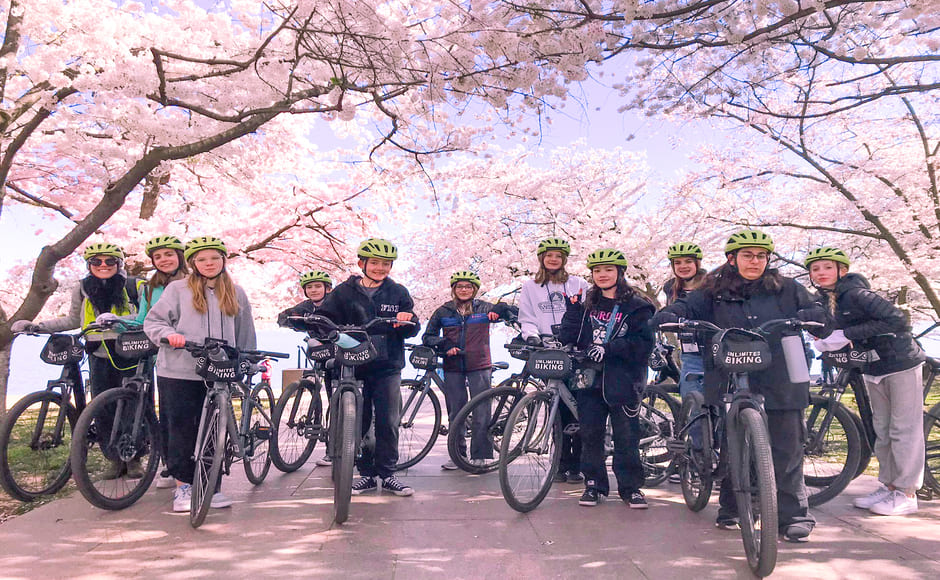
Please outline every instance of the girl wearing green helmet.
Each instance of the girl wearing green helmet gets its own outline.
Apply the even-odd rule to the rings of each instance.
[[[479,276],[474,272],[463,270],[454,273],[450,278],[451,300],[436,309],[429,320],[422,338],[423,343],[443,354],[444,393],[449,423],[454,428],[453,419],[472,397],[491,387],[490,323],[511,316],[511,307],[503,303],[495,304],[476,299],[481,283]],[[468,457],[471,461],[493,459],[493,444],[485,429],[490,417],[476,412],[472,418],[472,437]],[[460,453],[466,457],[466,424],[461,424],[458,428],[460,435],[457,439]],[[451,459],[441,466],[446,470],[457,470],[457,466]]]
[[[174,236],[162,235],[153,238],[146,243],[145,250],[151,261],[154,271],[144,287],[141,297],[141,302],[136,321],[142,324],[150,308],[160,297],[165,287],[172,281],[186,278],[189,273],[184,257],[183,251],[184,247],[180,239]]]
[[[835,329],[829,336],[813,343],[817,350],[824,352],[840,350],[846,347],[875,354],[862,370],[872,409],[872,421],[876,436],[873,450],[879,465],[878,479],[881,485],[872,494],[854,499],[854,506],[878,515],[907,515],[918,511],[916,492],[923,484],[925,447],[923,432],[923,412],[922,367],[926,358],[923,351],[912,337],[911,328],[903,312],[890,302],[871,290],[867,280],[859,274],[849,273],[849,257],[841,250],[829,246],[810,251],[805,260],[812,282],[819,292],[818,301],[827,311],[830,327]]]
[[[71,294],[69,315],[34,325],[28,321],[17,321],[10,328],[16,333],[36,326],[44,331],[57,332],[87,327],[99,318],[133,318],[137,312],[136,288],[131,280],[130,287],[123,267],[125,254],[121,248],[111,243],[94,243],[86,247],[83,254],[89,274],[77,283]],[[134,375],[136,362],[122,359],[115,354],[115,331],[89,333],[85,338],[86,350],[91,354],[88,358],[91,392],[93,397],[113,388],[120,388],[123,378]],[[143,474],[139,461],[135,460],[127,462],[119,461],[117,452],[107,449],[103,451],[110,462],[102,476],[106,479],[117,479],[123,475],[129,478],[140,478]],[[110,425],[98,425],[103,429],[110,430]],[[133,290],[133,297],[128,289]]]
[[[206,382],[195,372],[195,359],[182,348],[187,340],[200,343],[207,338],[220,338],[241,350],[256,349],[256,337],[250,304],[243,289],[235,284],[226,269],[227,251],[221,239],[204,235],[188,242],[183,253],[190,271],[187,278],[170,282],[145,318],[144,329],[150,340],[159,346],[156,369],[160,401],[167,421],[166,465],[168,474],[177,480],[172,506],[173,511],[189,511],[195,465],[193,459],[195,440],[206,391]],[[213,496],[211,506],[215,508],[229,507],[232,501],[220,492]]]
[[[654,344],[653,333],[648,323],[655,311],[653,304],[633,288],[625,279],[626,259],[620,250],[602,249],[591,253],[586,261],[591,273],[592,284],[583,300],[580,293],[569,298],[559,337],[564,344],[573,344],[598,366],[599,372],[592,383],[574,392],[577,402],[582,448],[581,466],[585,481],[585,489],[578,504],[586,506],[596,505],[601,496],[607,496],[610,490],[605,459],[605,436],[608,419],[612,427],[614,448],[613,463],[620,498],[631,508],[647,508],[647,503],[640,489],[645,478],[639,450],[640,426],[638,415],[641,394],[647,382],[647,361]]]
[[[674,322],[682,318],[708,321],[720,327],[753,329],[770,320],[785,318],[824,321],[825,315],[803,286],[767,266],[774,244],[770,236],[759,231],[745,230],[731,235],[725,246],[727,263],[707,275],[701,287],[666,307],[654,317],[655,324]],[[816,522],[809,512],[803,473],[804,410],[809,402],[809,382],[790,383],[782,343],[783,334],[800,335],[789,331],[768,336],[772,362],[768,369],[748,374],[752,391],[763,396],[771,443],[777,488],[779,530],[789,541],[802,541],[810,535]],[[724,529],[737,529],[737,508],[730,479],[721,482],[717,527]],[[704,387],[705,403],[719,405],[718,394],[723,377],[716,371],[706,370]]]
[[[569,275],[566,269],[567,260],[570,253],[570,246],[567,241],[559,238],[548,238],[541,241],[536,249],[539,266],[535,279],[523,282],[519,300],[519,321],[523,339],[538,342],[541,336],[552,336],[556,327],[560,325],[568,297],[586,292],[588,288],[587,282],[581,277]],[[561,457],[556,482],[580,483],[583,479],[580,470],[580,438],[577,434],[573,435],[564,434],[561,449]],[[561,406],[562,421],[566,425],[575,421],[566,406]]]

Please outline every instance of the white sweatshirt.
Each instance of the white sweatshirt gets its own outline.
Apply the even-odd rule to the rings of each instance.
[[[541,285],[531,280],[524,282],[521,292],[519,308],[519,319],[523,337],[538,336],[542,334],[551,334],[551,325],[560,324],[567,307],[566,301],[568,297],[582,292],[582,301],[585,296],[589,286],[585,280],[576,276],[570,276],[565,284],[546,283]]]

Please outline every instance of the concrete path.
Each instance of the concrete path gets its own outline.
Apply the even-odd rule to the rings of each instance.
[[[380,495],[354,497],[349,521],[341,527],[331,523],[332,491],[328,468],[314,468],[312,461],[300,471],[285,475],[273,470],[262,486],[252,488],[240,469],[222,485],[236,503],[231,509],[213,510],[200,530],[191,529],[187,515],[170,512],[171,490],[151,490],[137,505],[120,512],[107,512],[91,507],[77,494],[0,524],[0,578],[62,578],[344,578],[448,579],[453,578],[645,578],[671,580],[707,578],[750,578],[739,533],[715,530],[716,500],[700,514],[685,508],[678,486],[668,484],[648,491],[650,510],[631,510],[619,501],[608,501],[593,508],[578,507],[579,485],[556,485],[541,507],[524,516],[513,511],[502,501],[496,473],[479,476],[439,470],[447,452],[441,441],[428,459],[402,475],[417,491],[411,498]],[[780,543],[775,579],[935,579],[940,577],[940,501],[922,502],[919,514],[907,517],[877,517],[851,507],[849,498],[869,492],[878,485],[872,477],[861,477],[841,497],[814,511],[819,523],[809,544]]]

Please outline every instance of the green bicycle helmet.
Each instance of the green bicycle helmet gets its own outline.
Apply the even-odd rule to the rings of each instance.
[[[829,260],[843,264],[848,268],[850,265],[850,260],[846,253],[842,250],[834,247],[824,246],[812,250],[807,253],[804,262],[805,267],[808,268],[812,262],[823,260]]]
[[[731,235],[725,245],[724,253],[727,254],[746,247],[754,247],[764,249],[769,252],[773,252],[775,247],[773,240],[769,235],[757,230],[742,230]]]
[[[214,249],[219,251],[226,257],[228,253],[223,241],[217,237],[209,236],[202,236],[193,239],[186,243],[184,251],[184,259],[188,261],[195,253],[205,249]]]
[[[123,251],[119,246],[109,243],[95,243],[86,247],[83,252],[83,259],[87,261],[93,257],[101,255],[114,257],[123,261],[125,259],[125,255]]]
[[[481,280],[479,276],[471,271],[462,270],[460,271],[454,272],[450,278],[450,284],[452,287],[459,282],[464,281],[469,282],[479,288],[481,285]]]
[[[361,259],[375,258],[395,261],[398,257],[397,248],[393,243],[385,239],[373,238],[369,238],[361,243],[357,251],[357,256]]]
[[[703,252],[700,246],[691,242],[680,242],[670,246],[667,251],[667,256],[670,260],[681,257],[692,257],[699,260],[703,259]]]
[[[165,235],[154,237],[145,244],[145,253],[151,257],[153,252],[159,249],[163,249],[184,250],[184,246],[182,242],[178,237],[169,235]]]
[[[551,250],[560,251],[566,257],[570,255],[570,245],[567,241],[560,238],[548,238],[541,241],[540,242],[537,249],[537,256],[540,256],[546,252]]]
[[[312,270],[314,271],[309,271],[301,275],[299,281],[302,288],[305,288],[308,283],[315,282],[321,282],[332,288],[332,281],[328,273],[318,270]]]
[[[621,251],[614,249],[599,249],[589,254],[586,261],[588,269],[592,269],[597,266],[604,265],[613,265],[623,267],[627,267],[627,261],[624,255]]]

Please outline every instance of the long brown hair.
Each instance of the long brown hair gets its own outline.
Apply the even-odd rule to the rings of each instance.
[[[216,282],[214,291],[218,299],[219,307],[222,313],[227,316],[235,316],[240,312],[234,283],[225,268],[227,264],[227,258],[225,258],[222,272],[215,278]],[[187,280],[187,284],[192,293],[193,308],[201,314],[207,313],[208,308],[206,292],[208,279],[200,274],[193,263],[195,253],[188,262],[191,271]]]
[[[562,266],[557,272],[552,273],[544,267],[544,261],[546,252],[538,256],[539,264],[539,270],[534,279],[537,284],[542,285],[548,282],[556,284],[564,284],[569,280],[569,275],[565,268],[568,257],[562,251]]]
[[[679,297],[681,291],[691,291],[699,288],[705,280],[707,275],[707,271],[701,267],[701,260],[695,259],[697,269],[696,273],[690,280],[685,280],[675,275],[675,268],[670,259],[670,266],[673,272],[674,276],[670,294],[668,301],[670,304],[675,302]]]
[[[614,300],[618,302],[622,302],[631,297],[635,296],[652,304],[651,300],[631,286],[624,276],[626,270],[621,266],[617,266],[618,274],[618,278],[616,284],[616,291]],[[603,290],[594,283],[592,278],[591,285],[588,290],[584,302],[584,310],[589,310],[599,301],[603,294]]]
[[[145,286],[145,294],[146,300],[152,307],[152,297],[154,289],[166,287],[172,281],[183,279],[189,274],[189,270],[185,261],[182,250],[175,250],[178,260],[178,268],[172,275],[164,273],[155,267],[154,271]],[[151,262],[153,261],[151,256]]]
[[[456,293],[455,286],[451,286],[451,295],[456,309],[458,313],[465,317],[473,314],[473,303],[479,291],[479,287],[476,287],[470,300],[463,302],[458,299]]]

